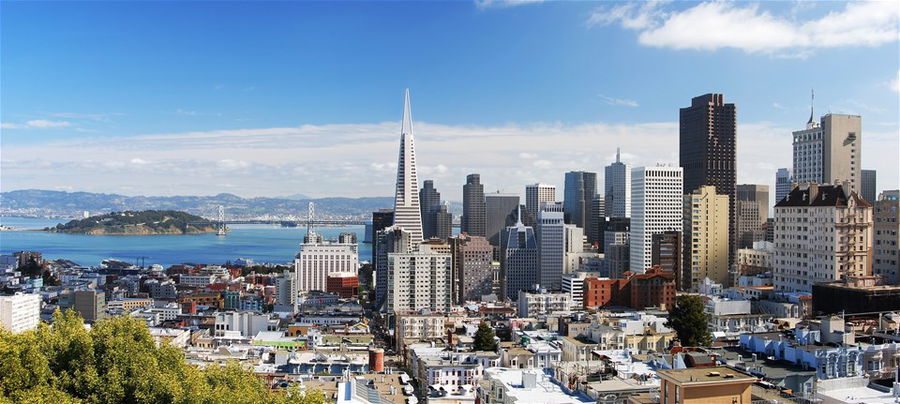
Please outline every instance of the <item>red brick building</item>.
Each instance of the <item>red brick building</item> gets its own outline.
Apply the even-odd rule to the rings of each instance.
[[[637,309],[642,309],[648,307],[659,307],[668,308],[674,306],[676,295],[675,274],[664,270],[658,266],[648,268],[644,274],[636,274],[630,271],[623,274],[626,278],[620,279],[609,279],[587,278],[584,282],[584,308],[596,308],[608,305],[625,306]]]
[[[348,273],[332,273],[328,275],[326,282],[326,292],[334,293],[343,298],[351,298],[357,295],[359,283],[359,277],[356,275]]]

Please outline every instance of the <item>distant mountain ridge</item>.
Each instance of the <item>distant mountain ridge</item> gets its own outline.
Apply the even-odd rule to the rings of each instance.
[[[0,192],[0,215],[9,216],[66,217],[81,217],[85,210],[93,215],[122,211],[164,210],[177,210],[212,219],[217,217],[218,206],[224,206],[226,219],[291,218],[306,218],[309,201],[316,204],[316,217],[324,219],[329,218],[370,219],[372,211],[393,206],[393,197],[327,198],[294,199],[261,197],[253,198],[243,198],[233,194],[223,193],[212,196],[127,196],[116,194],[81,192],[72,192],[30,189]]]

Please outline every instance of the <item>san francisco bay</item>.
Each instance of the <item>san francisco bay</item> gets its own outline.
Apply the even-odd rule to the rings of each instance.
[[[55,233],[39,231],[0,231],[0,253],[7,254],[18,251],[41,251],[45,259],[68,259],[85,266],[98,265],[102,260],[110,258],[133,263],[143,260],[144,265],[159,264],[165,266],[182,263],[220,264],[240,258],[249,259],[259,263],[287,263],[292,261],[306,231],[306,227],[283,227],[275,225],[253,224],[231,225],[227,236],[218,236],[213,233],[186,235],[108,236]],[[357,233],[360,260],[368,260],[371,256],[371,245],[363,243],[365,226],[348,226],[344,227],[323,227],[314,229],[326,238],[334,238],[343,232]],[[1,217],[0,224],[19,229],[40,229],[55,225],[62,220],[54,219],[11,217]]]

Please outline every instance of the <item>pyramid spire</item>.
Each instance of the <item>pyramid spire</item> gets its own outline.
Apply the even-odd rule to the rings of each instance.
[[[517,220],[516,227],[519,228],[524,227],[524,225],[522,221],[521,209],[521,205],[518,205],[517,208]]]
[[[414,245],[423,241],[423,236],[417,176],[412,122],[409,89],[406,89],[401,127],[401,138],[397,170],[397,178],[394,209],[394,226],[399,227],[410,233],[410,240]]]

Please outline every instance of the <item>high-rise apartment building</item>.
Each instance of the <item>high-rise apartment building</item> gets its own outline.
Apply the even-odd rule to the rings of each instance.
[[[747,184],[741,184],[736,186],[736,196],[735,219],[737,223],[735,227],[737,232],[737,244],[738,248],[752,248],[753,242],[765,240],[765,224],[768,217],[769,195],[769,188],[767,185]]]
[[[441,194],[434,187],[433,180],[425,180],[422,188],[419,192],[420,212],[422,220],[423,238],[428,239],[436,236],[436,229],[435,216],[434,212],[440,208],[441,204]]]
[[[871,203],[876,202],[877,188],[877,174],[876,170],[869,170],[865,169],[861,171],[861,177],[860,196]]]
[[[546,202],[556,202],[556,187],[552,185],[537,183],[526,186],[525,201],[526,209],[531,215],[531,217],[536,219],[543,203]]]
[[[872,274],[873,212],[871,204],[863,199],[846,182],[842,185],[821,185],[810,183],[796,187],[781,201],[775,206],[775,247],[774,282],[775,290],[782,292],[811,292],[814,283],[842,280],[854,276],[866,276]]]
[[[728,239],[729,217],[729,195],[718,194],[714,186],[702,186],[684,198],[683,255],[683,272],[686,277],[690,267],[691,283],[691,290],[696,290],[706,277],[717,283],[729,285],[729,256]],[[687,285],[687,280],[683,279],[683,285]]]
[[[405,98],[401,129],[401,141],[398,162],[394,212],[394,226],[402,228],[410,233],[410,240],[411,246],[420,243],[423,239],[421,213],[419,202],[419,189],[417,177],[413,129],[410,102],[409,89],[405,93]]]
[[[468,301],[482,301],[482,296],[492,294],[493,278],[493,256],[494,248],[485,237],[472,236],[462,233],[449,239],[450,248],[453,262],[454,282],[454,301],[461,305]]]
[[[591,204],[596,194],[597,174],[592,172],[575,171],[565,173],[564,205],[565,219],[566,223],[573,224],[584,229],[586,234],[591,234],[591,222],[589,218],[590,214]]]
[[[452,234],[452,214],[449,210],[449,206],[446,204],[442,204],[433,212],[433,216],[435,231],[434,237],[441,240],[447,240]]]
[[[792,179],[791,170],[787,168],[779,168],[776,173],[776,178],[775,203],[779,202],[792,190],[793,184]]]
[[[677,289],[686,291],[691,289],[691,277],[690,270],[683,270],[683,265],[682,250],[683,246],[681,233],[676,231],[668,231],[652,235],[652,256],[651,260],[652,266],[658,266],[661,270],[673,273]]]
[[[503,240],[503,245],[501,249],[502,265],[501,283],[505,285],[504,288],[507,298],[514,300],[518,299],[518,293],[522,290],[531,290],[535,284],[540,283],[539,272],[539,252],[534,229],[525,225],[519,220],[515,226],[507,227]]]
[[[652,258],[652,235],[668,231],[682,231],[683,199],[682,192],[683,188],[682,167],[658,166],[639,167],[632,170],[632,214],[630,224],[629,248],[630,252],[630,270],[636,273],[642,273],[647,268],[651,266]]]
[[[508,226],[515,224],[517,220],[516,213],[519,206],[520,195],[512,194],[498,193],[489,193],[484,195],[485,207],[485,236],[492,246],[500,246],[500,233]]]
[[[737,152],[736,129],[737,111],[734,103],[725,103],[723,94],[706,94],[692,99],[691,106],[680,110],[679,162],[684,171],[683,195],[689,194],[705,185],[714,186],[717,194],[729,196],[729,219],[728,238],[729,264],[731,260],[731,252],[735,250],[735,228],[736,158]]]
[[[438,245],[430,243],[419,244],[416,251],[404,253],[388,253],[388,285],[384,311],[391,313],[425,310],[440,312],[446,312],[452,305],[452,257],[446,244]]]
[[[486,234],[486,213],[484,189],[483,184],[480,183],[480,174],[468,174],[467,181],[463,188],[463,213],[461,219],[461,231],[474,236],[480,236],[484,237]]]
[[[540,267],[539,282],[541,287],[550,290],[559,290],[561,286],[561,278],[565,270],[565,255],[566,225],[563,212],[556,211],[542,210],[538,218],[537,239],[540,252]]]
[[[861,117],[857,115],[829,114],[822,116],[819,122],[814,122],[812,111],[805,129],[793,132],[793,183],[814,182],[820,184],[838,184],[848,180],[852,191],[859,192],[861,180],[861,164],[862,144]]]
[[[0,327],[10,332],[15,333],[31,330],[36,328],[40,321],[40,312],[42,299],[40,294],[29,294],[18,293],[8,296],[0,296]]]
[[[900,284],[900,250],[900,191],[896,190],[882,191],[874,205],[874,220],[873,271],[875,275],[881,275],[885,283],[896,285]]]
[[[616,160],[615,162],[605,167],[605,177],[604,181],[605,195],[604,193],[606,216],[623,218],[631,216],[631,166],[620,161],[620,151],[617,147]]]
[[[294,261],[295,275],[293,284],[295,289],[295,296],[303,292],[316,291],[326,291],[328,274],[336,272],[351,273],[357,276],[359,271],[358,254],[358,246],[356,242],[343,242],[348,240],[325,240],[317,234],[308,234],[305,238],[305,242],[301,244]]]

